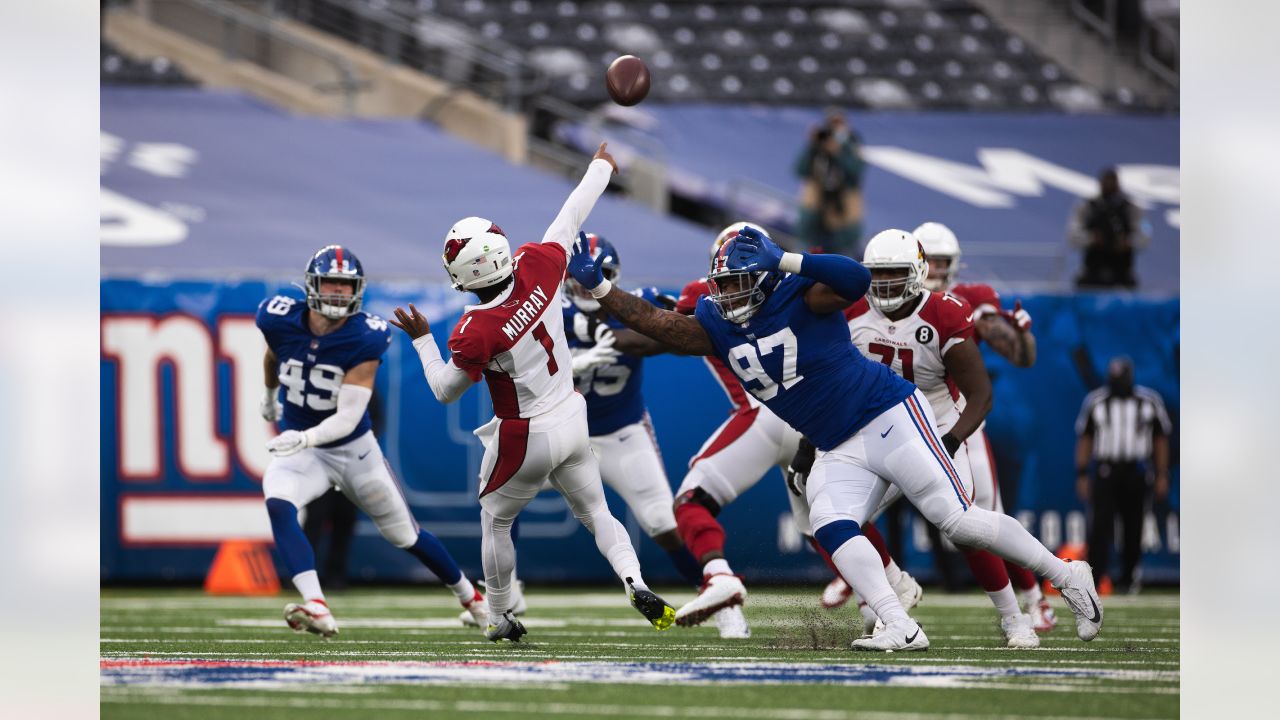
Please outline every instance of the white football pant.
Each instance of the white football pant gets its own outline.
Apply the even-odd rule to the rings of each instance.
[[[736,412],[717,428],[690,462],[689,470],[676,493],[677,497],[695,488],[701,488],[723,508],[753,486],[774,466],[786,468],[794,456],[802,436],[763,405],[749,410]]]
[[[598,459],[601,479],[622,498],[647,535],[652,537],[677,529],[673,506],[673,496],[650,419],[647,412],[642,420],[605,435],[590,436],[590,446]]]

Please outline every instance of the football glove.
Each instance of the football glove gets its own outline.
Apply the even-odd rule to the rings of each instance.
[[[281,403],[278,398],[278,388],[267,388],[260,404],[260,413],[264,420],[268,422],[275,422],[279,420],[282,415],[283,408]]]
[[[595,332],[596,341],[594,346],[583,348],[575,348],[570,352],[573,356],[572,365],[572,371],[573,375],[579,375],[595,367],[612,364],[621,353],[613,348],[615,337],[612,331],[606,325],[599,325]]]
[[[1032,323],[1032,318],[1028,312],[1022,306],[1020,300],[1016,300],[1013,311],[1002,314],[1015,329],[1021,333],[1026,333],[1031,329]]]
[[[798,497],[805,497],[807,484],[807,477],[810,472],[816,456],[816,447],[806,439],[802,437],[796,452],[784,474],[788,489],[794,495]]]
[[[266,446],[268,450],[273,456],[282,457],[293,455],[308,446],[307,434],[297,430],[287,430],[267,441]]]
[[[584,232],[579,232],[579,238],[573,245],[567,268],[570,275],[584,288],[590,291],[605,281],[602,270],[591,256],[588,241]]]
[[[729,254],[728,263],[729,267],[736,270],[763,271],[777,270],[785,252],[757,228],[747,225],[740,230],[734,241],[734,245]]]

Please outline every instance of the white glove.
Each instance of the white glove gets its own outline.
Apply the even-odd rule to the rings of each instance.
[[[572,364],[572,374],[577,375],[599,366],[612,364],[621,353],[613,349],[615,338],[614,334],[607,326],[601,325],[596,331],[596,344],[589,348],[574,349]]]
[[[267,449],[273,456],[282,457],[293,455],[309,445],[306,433],[296,430],[287,430],[266,442]]]
[[[278,388],[267,388],[260,404],[260,413],[264,420],[268,422],[275,422],[279,420],[282,415],[283,408],[281,403],[278,398]]]

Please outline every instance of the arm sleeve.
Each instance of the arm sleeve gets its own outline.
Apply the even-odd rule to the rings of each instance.
[[[826,285],[847,300],[855,301],[863,297],[869,288],[871,279],[870,271],[860,263],[846,256],[831,254],[803,254],[798,274]]]
[[[372,389],[360,385],[344,384],[340,387],[337,397],[337,408],[334,413],[315,426],[304,431],[308,447],[315,447],[333,442],[349,435],[356,427],[364,415],[372,394]]]
[[[440,402],[447,404],[454,402],[479,379],[479,370],[473,376],[471,372],[458,367],[452,359],[447,362],[443,360],[432,335],[428,334],[414,340],[413,345],[419,356],[424,368],[424,374],[433,393]]]
[[[1079,436],[1092,432],[1093,426],[1092,412],[1095,403],[1093,394],[1087,397],[1082,405],[1080,413],[1076,421],[1075,428],[1075,432]]]
[[[542,243],[558,243],[564,249],[566,259],[582,225],[598,200],[608,186],[612,171],[612,167],[607,160],[598,159],[591,162],[582,180],[570,195],[543,237]]]

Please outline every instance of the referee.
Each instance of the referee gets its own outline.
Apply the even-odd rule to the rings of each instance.
[[[1075,426],[1078,439],[1076,448],[1077,494],[1091,511],[1088,556],[1097,584],[1108,572],[1117,511],[1123,526],[1121,542],[1122,570],[1117,590],[1133,590],[1134,573],[1141,556],[1141,539],[1151,460],[1155,471],[1154,494],[1159,501],[1166,498],[1169,487],[1168,472],[1170,421],[1160,395],[1151,389],[1135,385],[1132,361],[1122,356],[1110,360],[1106,385],[1093,391],[1085,399]],[[1089,472],[1091,459],[1094,471],[1092,487]]]

